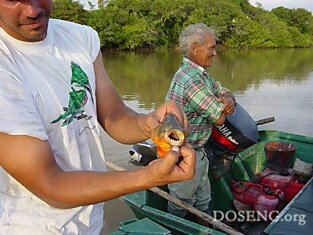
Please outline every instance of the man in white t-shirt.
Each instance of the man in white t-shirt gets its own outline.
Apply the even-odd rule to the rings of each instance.
[[[137,113],[126,107],[115,90],[104,68],[97,33],[89,27],[59,20],[49,20],[52,0],[36,0],[14,1],[0,0],[0,186],[0,234],[99,234],[102,228],[103,216],[103,202],[122,195],[147,188],[192,178],[194,174],[194,151],[187,145],[169,152],[165,158],[153,162],[147,167],[132,171],[122,172],[106,172],[104,155],[100,139],[100,124],[110,136],[121,143],[130,144],[145,140],[150,137],[150,132],[160,124],[166,113],[173,112],[188,130],[188,124],[185,114],[172,102],[164,103],[155,111],[145,115]],[[183,158],[179,165],[175,164],[180,154]]]

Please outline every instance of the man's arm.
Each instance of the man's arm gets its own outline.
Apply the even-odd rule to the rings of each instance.
[[[194,173],[194,151],[189,147],[181,147],[181,153],[183,160],[179,166],[175,165],[178,157],[178,153],[174,151],[170,151],[164,159],[157,160],[148,166],[134,171],[122,172],[63,171],[56,162],[48,142],[27,136],[16,136],[0,133],[0,166],[8,173],[35,195],[53,207],[62,208],[69,208],[97,203],[111,199],[129,193],[151,187],[188,179],[192,178]]]
[[[167,102],[162,105],[154,112],[147,115],[139,114],[129,108],[125,105],[116,91],[104,67],[101,53],[100,51],[94,63],[96,78],[96,94],[98,118],[99,122],[109,135],[116,140],[122,143],[131,144],[143,141],[150,137],[151,130],[157,127],[163,119],[166,114],[171,112],[175,114],[181,122],[186,132],[190,129],[186,115],[182,111],[175,103],[174,101]]]

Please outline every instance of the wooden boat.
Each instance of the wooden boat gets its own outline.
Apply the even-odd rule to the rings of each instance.
[[[266,167],[266,158],[264,148],[265,144],[270,141],[281,141],[293,144],[297,148],[292,160],[299,159],[308,163],[313,163],[313,137],[299,135],[277,131],[267,130],[262,130],[258,132],[259,136],[259,141],[255,144],[251,146],[232,157],[228,156],[220,159],[220,166],[217,161],[215,168],[210,169],[210,174],[213,209],[226,213],[228,211],[234,211],[233,195],[230,187],[232,180],[242,180],[250,182],[255,182],[255,180]],[[229,225],[246,234],[251,234],[256,231],[265,234],[310,234],[313,229],[313,181],[310,177],[303,187],[289,203],[286,203],[274,220],[269,222],[264,221],[254,222],[240,222],[230,223],[223,221]],[[174,234],[226,234],[213,228],[206,227],[187,219],[177,217],[166,212],[167,201],[158,195],[148,190],[141,191],[121,197],[130,207],[138,219],[147,218],[170,230]],[[167,190],[166,186],[161,188]]]

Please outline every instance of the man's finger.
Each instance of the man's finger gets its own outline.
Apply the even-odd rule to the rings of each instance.
[[[189,174],[191,178],[194,176],[195,166],[195,151],[188,143],[188,145],[181,147],[180,152],[182,153],[180,154],[183,158],[184,159],[180,162],[179,166],[184,172]]]
[[[172,170],[179,157],[179,153],[180,151],[178,147],[174,146],[165,156],[160,164],[161,170],[166,174],[170,173]]]

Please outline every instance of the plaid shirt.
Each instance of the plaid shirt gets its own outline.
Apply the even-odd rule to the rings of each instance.
[[[175,100],[177,104],[181,106],[186,114],[191,125],[192,129],[187,141],[196,149],[203,146],[211,134],[212,130],[212,123],[219,119],[224,104],[218,101],[217,100],[216,94],[228,89],[223,88],[219,82],[214,80],[213,77],[209,76],[204,68],[198,65],[186,58],[183,58],[181,66],[175,74],[173,78],[166,97],[166,100]]]

